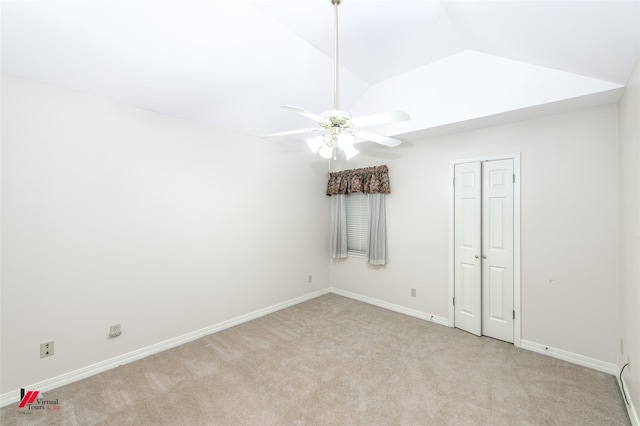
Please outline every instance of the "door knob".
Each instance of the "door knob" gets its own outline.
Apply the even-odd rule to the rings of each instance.
[[[477,255],[475,255],[475,258],[477,259],[480,257]]]
[[[486,259],[486,255],[482,255],[482,258],[485,259]]]

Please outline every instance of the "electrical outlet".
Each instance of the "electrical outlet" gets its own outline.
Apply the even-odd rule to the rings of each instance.
[[[121,328],[120,324],[110,325],[110,332],[108,336],[109,338],[113,338],[117,337],[121,335]]]
[[[416,290],[417,289],[413,288],[411,290],[411,295],[412,297],[416,297]]]
[[[54,355],[54,341],[51,341],[46,343],[42,343],[40,346],[40,358],[45,358]]]

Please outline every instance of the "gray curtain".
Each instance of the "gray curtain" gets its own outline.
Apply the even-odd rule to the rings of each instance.
[[[385,195],[381,193],[372,193],[368,194],[369,216],[369,231],[367,251],[366,255],[367,263],[374,265],[384,265],[388,263],[388,255],[385,206]]]
[[[346,214],[346,194],[336,194],[331,197],[331,254],[333,258],[347,258],[347,237]]]

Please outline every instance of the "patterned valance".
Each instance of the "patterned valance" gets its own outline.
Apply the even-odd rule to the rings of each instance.
[[[361,192],[369,194],[375,193],[390,194],[390,186],[388,172],[388,168],[386,165],[378,166],[334,172],[330,172],[327,188],[327,195],[346,194],[357,192]]]

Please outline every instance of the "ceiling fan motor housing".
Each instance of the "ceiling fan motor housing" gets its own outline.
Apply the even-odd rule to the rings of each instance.
[[[337,110],[331,110],[321,113],[322,117],[329,121],[325,123],[318,123],[323,127],[327,129],[334,129],[338,131],[351,127],[350,119],[352,118],[351,114],[345,111]]]

